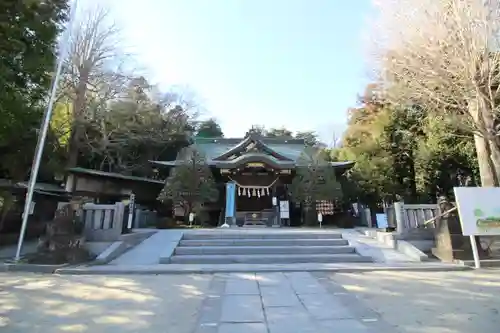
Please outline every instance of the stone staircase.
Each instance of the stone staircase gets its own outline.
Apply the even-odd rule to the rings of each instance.
[[[241,230],[211,230],[187,232],[183,236],[171,257],[162,259],[159,263],[186,264],[281,264],[306,263],[338,263],[361,262],[372,262],[371,258],[359,255],[346,239],[342,239],[341,232],[323,231],[308,231],[276,229],[266,228],[267,229]]]

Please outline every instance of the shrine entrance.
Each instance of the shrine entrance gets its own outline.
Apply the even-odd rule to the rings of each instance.
[[[236,186],[236,195],[235,200],[237,224],[241,226],[252,225],[270,226],[276,223],[277,213],[277,208],[276,189],[281,183],[279,169],[277,172],[263,162],[252,162],[244,165],[237,169],[233,169],[228,177],[230,181],[234,182]],[[273,206],[273,197],[275,198]]]
[[[236,200],[236,207],[237,211],[260,211],[268,209],[272,209],[272,197],[268,196],[256,197],[238,196]]]

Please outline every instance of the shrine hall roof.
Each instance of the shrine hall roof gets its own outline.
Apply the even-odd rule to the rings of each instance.
[[[214,159],[223,154],[231,150],[246,140],[246,138],[196,138],[194,143],[199,150],[201,150],[209,161]],[[299,158],[305,147],[305,143],[303,139],[266,138],[263,137],[258,139],[269,148],[279,154],[292,161],[295,161]]]
[[[201,151],[205,156],[208,164],[224,168],[229,167],[234,163],[238,163],[242,160],[257,161],[259,155],[266,158],[268,162],[279,168],[287,168],[294,167],[297,161],[306,147],[304,139],[284,138],[268,138],[255,135],[251,135],[244,138],[195,138],[193,143],[199,151]],[[227,157],[247,146],[251,141],[260,146],[260,150],[265,150],[267,154],[248,152],[241,156],[237,157],[232,160]],[[353,166],[354,162],[345,161],[347,162],[330,162],[331,166],[348,169]],[[150,161],[155,164],[167,166],[175,166],[177,161]]]

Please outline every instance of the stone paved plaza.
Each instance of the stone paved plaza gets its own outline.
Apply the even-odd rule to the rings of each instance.
[[[472,332],[497,333],[500,326],[500,270],[482,270],[457,272],[395,272],[335,273],[322,272],[312,273],[300,272],[278,273],[240,273],[193,275],[62,276],[13,273],[0,274],[0,332],[154,332],[197,333],[278,333],[282,332],[353,333],[468,333]]]

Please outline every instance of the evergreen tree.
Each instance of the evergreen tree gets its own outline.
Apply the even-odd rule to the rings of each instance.
[[[4,157],[0,161],[0,172],[11,178],[25,178],[29,169],[39,127],[45,104],[47,94],[55,64],[56,43],[62,24],[67,20],[68,0],[25,1],[13,0],[1,0],[0,5],[0,136],[0,154]],[[15,167],[7,163],[16,160]]]
[[[211,119],[206,120],[199,123],[197,127],[196,134],[197,137],[208,138],[219,137],[223,137],[224,135],[220,126],[215,119],[211,118]]]
[[[166,181],[164,188],[161,192],[158,199],[162,202],[169,202],[175,205],[180,205],[184,210],[185,218],[192,212],[199,216],[202,212],[202,204],[206,202],[215,202],[218,198],[218,191],[211,171],[206,162],[205,156],[193,146],[189,146],[180,151],[177,160],[180,163],[174,167]]]
[[[322,200],[334,201],[342,196],[341,184],[337,181],[334,168],[324,159],[318,149],[307,147],[298,159],[296,173],[291,185],[291,194],[295,202],[302,204],[306,214],[306,224],[312,225],[316,223],[316,202]]]

